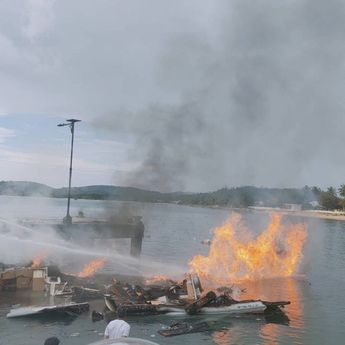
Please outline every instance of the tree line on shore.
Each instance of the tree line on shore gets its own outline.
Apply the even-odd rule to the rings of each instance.
[[[189,205],[212,206],[220,206],[238,208],[253,206],[278,207],[283,207],[287,204],[297,204],[301,205],[302,209],[312,209],[341,210],[345,209],[345,184],[338,188],[330,187],[324,190],[316,186],[312,187],[306,186],[302,188],[271,188],[247,186],[229,188],[225,187],[216,191],[201,193],[185,193],[181,192],[167,193],[152,191],[131,187],[125,187],[105,185],[98,185],[72,188],[71,193],[72,198],[77,199],[109,200],[171,203]],[[30,196],[42,196],[60,198],[66,198],[68,194],[68,188],[54,188],[38,183],[23,181],[0,181],[0,194],[5,195]]]
[[[264,206],[267,207],[284,207],[288,204],[299,204],[303,210],[317,209],[324,210],[345,210],[345,183],[337,189],[334,187],[328,187],[325,191],[316,186],[311,187],[307,186],[299,189],[293,188],[274,188],[252,187],[223,188],[215,192],[186,195],[182,202],[189,204],[212,205],[235,207]]]
[[[345,210],[345,184],[343,184],[337,189],[334,187],[329,187],[325,190],[321,190],[321,189],[317,187],[313,187],[313,191],[318,201],[321,208],[328,210]]]

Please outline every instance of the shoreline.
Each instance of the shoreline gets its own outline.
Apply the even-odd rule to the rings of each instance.
[[[190,204],[186,203],[166,202],[144,201],[118,200],[112,199],[108,200],[102,199],[88,199],[80,198],[77,200],[88,201],[106,201],[124,203],[132,203],[165,205],[169,205],[182,206],[196,208],[205,208],[217,210],[226,210],[238,212],[249,211],[263,213],[277,213],[283,215],[298,217],[311,218],[328,220],[345,221],[345,211],[308,210],[304,210],[296,211],[286,209],[270,207],[262,207],[252,206],[241,208],[235,208],[219,205],[210,205]],[[46,198],[58,200],[61,199],[66,199],[64,198],[53,197],[39,196],[30,196],[8,195],[0,195],[0,197],[10,197],[21,198],[23,197],[28,198],[32,197],[37,198]]]
[[[196,207],[213,209],[216,210],[227,210],[237,212],[241,212],[246,211],[262,213],[277,213],[281,215],[309,218],[321,219],[330,220],[345,221],[345,212],[341,211],[337,211],[307,210],[296,211],[278,208],[270,207],[257,207],[251,206],[243,208],[234,208],[223,206],[207,205],[179,204],[178,206]]]
[[[330,220],[345,221],[345,212],[333,211],[307,210],[295,211],[273,208],[252,208],[250,207],[246,209],[249,210],[257,212],[264,212],[268,213],[273,212],[283,215],[298,217],[300,217],[320,219]]]

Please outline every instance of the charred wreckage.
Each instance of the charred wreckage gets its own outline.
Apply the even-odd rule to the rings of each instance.
[[[291,302],[287,301],[239,300],[233,299],[234,291],[232,287],[221,287],[211,290],[204,290],[197,275],[189,274],[180,282],[168,279],[157,281],[153,283],[124,283],[113,278],[108,286],[109,277],[97,278],[80,278],[62,273],[58,276],[49,276],[47,268],[25,268],[10,268],[0,272],[0,289],[31,289],[35,291],[44,291],[53,297],[62,297],[63,302],[54,305],[40,306],[16,306],[7,314],[9,318],[56,313],[70,315],[76,315],[89,310],[89,301],[104,298],[105,306],[102,312],[92,311],[92,321],[109,320],[116,318],[117,312],[121,309],[122,313],[130,317],[137,317],[151,315],[187,316],[198,315],[214,315],[227,316],[243,314],[263,315],[266,319],[274,315],[282,316],[288,323],[288,319],[282,309]],[[175,322],[168,328],[159,331],[160,335],[167,336],[206,331],[210,328],[209,323],[205,322],[194,324],[183,322]]]

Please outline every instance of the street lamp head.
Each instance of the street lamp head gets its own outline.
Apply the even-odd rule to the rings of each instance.
[[[81,122],[81,120],[75,119],[69,119],[65,121],[69,122],[67,123],[63,123],[56,125],[60,127],[66,126],[70,126],[77,122]]]
[[[65,121],[72,123],[78,122],[81,122],[81,120],[75,119],[69,119]]]

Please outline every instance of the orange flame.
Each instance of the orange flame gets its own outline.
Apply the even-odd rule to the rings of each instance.
[[[148,278],[144,281],[146,285],[150,285],[162,283],[168,281],[172,280],[171,279],[169,276],[161,274],[157,274],[159,275],[155,275],[149,278]]]
[[[33,257],[32,260],[31,268],[37,268],[41,267],[42,264],[44,259],[48,256],[48,253],[46,252],[41,252]]]
[[[89,277],[93,275],[105,265],[106,259],[104,258],[99,258],[92,261],[88,264],[84,266],[83,270],[78,274],[78,277],[84,278]]]
[[[224,285],[241,282],[245,280],[257,280],[266,278],[283,277],[288,277],[296,274],[300,262],[303,256],[302,251],[307,235],[306,229],[304,224],[282,224],[280,215],[275,214],[271,215],[271,221],[266,230],[259,235],[256,239],[248,240],[240,240],[236,234],[240,230],[242,234],[248,234],[241,222],[241,215],[235,214],[222,226],[215,229],[208,256],[196,255],[189,264],[191,272],[198,274],[202,280],[210,283]]]

